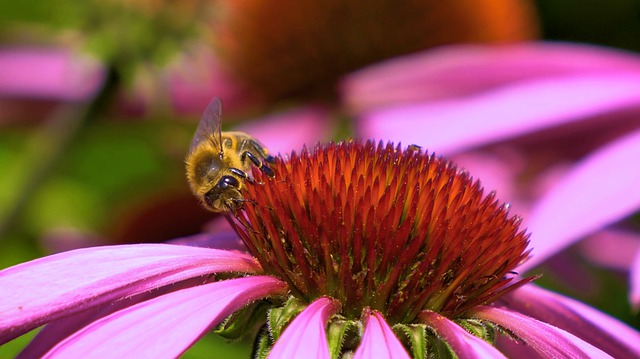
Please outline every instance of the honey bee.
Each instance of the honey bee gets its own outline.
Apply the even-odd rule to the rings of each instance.
[[[213,212],[222,213],[234,212],[242,206],[244,201],[241,192],[246,182],[255,183],[249,172],[254,165],[269,176],[273,177],[274,173],[266,163],[273,163],[274,159],[259,142],[244,132],[221,132],[221,120],[222,108],[220,99],[214,98],[209,104],[204,112],[192,141],[190,149],[186,159],[186,175],[192,191],[207,209]]]

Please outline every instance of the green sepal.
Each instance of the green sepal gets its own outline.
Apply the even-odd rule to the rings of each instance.
[[[360,340],[361,325],[357,321],[338,319],[330,321],[327,330],[327,336],[330,354],[331,358],[337,359],[341,357],[341,353],[345,351],[355,350]]]
[[[457,320],[456,323],[462,327],[471,334],[486,341],[490,344],[494,344],[496,337],[496,328],[492,324],[487,322],[474,319],[465,319],[463,320]]]
[[[449,359],[458,358],[458,357],[450,346],[442,339],[430,330],[427,336],[427,348],[426,359]]]
[[[401,340],[405,346],[409,348],[412,354],[412,358],[417,359],[426,359],[427,343],[427,333],[425,325],[417,324],[413,325],[401,324],[395,324],[392,329]]]
[[[236,340],[246,336],[253,336],[265,322],[266,314],[271,304],[264,301],[259,301],[245,307],[228,317],[216,328],[215,333],[229,340]]]
[[[268,311],[267,318],[267,323],[271,337],[274,342],[279,338],[282,332],[289,322],[305,308],[307,304],[295,298],[291,297],[283,306],[277,308],[273,308]]]
[[[256,336],[254,343],[252,357],[256,359],[266,359],[273,345],[273,341],[271,339],[267,326],[263,325]]]

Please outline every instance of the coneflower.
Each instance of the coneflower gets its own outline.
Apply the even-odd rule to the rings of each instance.
[[[255,184],[246,188],[244,209],[228,217],[250,253],[166,244],[129,245],[83,249],[43,258],[0,271],[0,285],[4,294],[0,304],[0,342],[5,342],[48,322],[21,356],[26,357],[121,357],[125,356],[176,357],[212,328],[227,336],[255,335],[255,356],[275,358],[344,358],[503,357],[498,345],[508,353],[521,349],[553,357],[638,356],[639,333],[609,318],[609,328],[589,321],[599,313],[564,299],[527,284],[534,278],[520,279],[512,270],[527,258],[527,236],[514,215],[491,194],[485,196],[479,183],[444,159],[425,153],[418,148],[353,141],[321,145],[275,161],[273,179],[254,170]],[[537,319],[537,310],[555,314],[547,323]]]

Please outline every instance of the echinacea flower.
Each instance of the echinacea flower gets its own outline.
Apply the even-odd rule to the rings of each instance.
[[[493,344],[500,338],[508,338],[507,344],[548,357],[635,357],[640,354],[640,333],[581,304],[530,285],[531,278],[520,278],[511,270],[528,258],[528,235],[517,227],[521,221],[491,194],[485,196],[479,183],[445,159],[424,153],[416,146],[377,145],[371,141],[321,145],[275,162],[273,179],[254,171],[255,183],[246,188],[244,209],[228,218],[250,252],[164,244],[108,246],[64,252],[0,271],[0,287],[4,289],[0,305],[0,343],[46,324],[20,356],[32,357],[176,357],[213,327],[222,333],[255,335],[256,354],[277,358],[333,358],[351,355],[355,358],[398,358],[457,355],[462,358],[504,357]]]
[[[276,3],[264,3],[252,1],[218,1],[217,18],[212,23],[212,38],[221,67],[253,92],[270,101],[304,97],[321,98],[333,98],[337,80],[344,74],[378,61],[446,44],[459,43],[505,43],[535,38],[538,32],[535,10],[531,0],[469,0],[399,2],[386,0],[362,1],[283,1]]]

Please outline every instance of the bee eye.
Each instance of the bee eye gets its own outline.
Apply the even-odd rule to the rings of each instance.
[[[222,189],[227,188],[230,186],[237,187],[235,188],[239,187],[239,183],[237,179],[235,177],[229,176],[223,176],[216,185],[217,188],[221,188]]]

